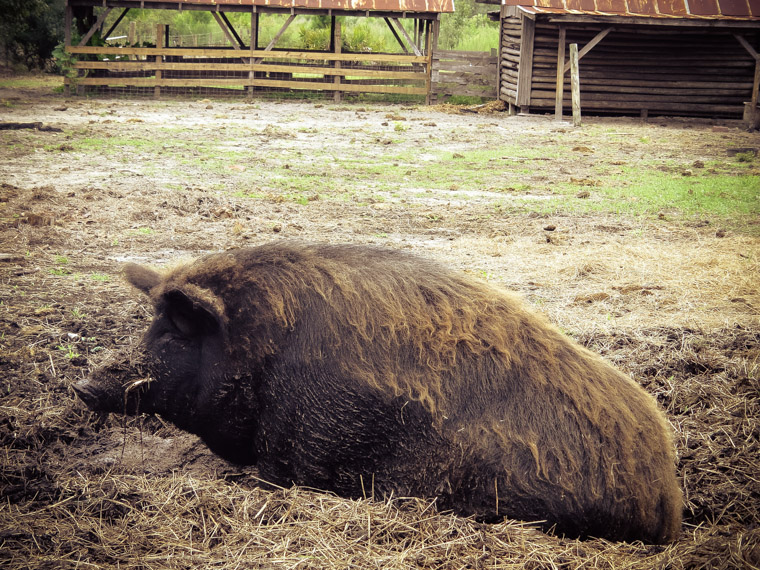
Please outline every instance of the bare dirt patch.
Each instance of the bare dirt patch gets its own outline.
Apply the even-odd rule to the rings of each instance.
[[[0,121],[41,122],[63,131],[19,130],[0,132],[0,379],[0,443],[0,559],[7,568],[85,567],[154,568],[218,567],[371,568],[760,568],[760,292],[760,238],[721,219],[682,219],[673,211],[656,218],[603,214],[547,213],[537,205],[556,199],[553,189],[572,180],[592,199],[600,180],[599,167],[669,168],[685,176],[734,147],[760,148],[760,138],[731,123],[673,120],[589,119],[581,130],[540,117],[510,117],[497,113],[456,113],[447,108],[326,103],[97,100],[71,99],[4,92]],[[348,501],[303,489],[267,491],[257,487],[256,472],[218,460],[193,438],[154,418],[96,417],[75,399],[71,387],[108,351],[136,341],[150,318],[150,307],[118,279],[119,267],[127,260],[159,265],[209,252],[282,238],[375,244],[411,250],[516,290],[567,332],[632,375],[660,401],[674,427],[685,496],[683,538],[666,548],[598,541],[567,541],[512,522],[490,525],[435,512],[435,506],[423,501]],[[497,149],[484,168],[470,153]],[[435,174],[445,169],[445,184]]]

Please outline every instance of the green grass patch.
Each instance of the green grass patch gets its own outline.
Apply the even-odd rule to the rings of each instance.
[[[604,188],[604,195],[612,201],[627,205],[636,213],[651,214],[667,210],[676,210],[686,217],[715,216],[722,218],[739,218],[760,215],[760,177],[752,175],[708,175],[696,177],[650,172],[632,178],[611,177],[609,187]]]
[[[71,271],[65,268],[54,268],[49,271],[51,275],[60,276],[64,276],[71,275]]]
[[[611,213],[647,217],[663,216],[670,220],[679,218],[687,220],[706,218],[718,219],[733,226],[741,226],[760,217],[760,177],[753,175],[708,174],[701,176],[690,176],[652,171],[653,172],[617,174],[599,181],[598,186],[587,186],[569,183],[551,186],[556,198],[530,203],[531,210],[547,213],[567,212],[578,213]]]
[[[9,76],[0,78],[0,88],[9,89],[18,89],[53,90],[63,86],[63,77],[56,75],[37,73],[29,73]]]
[[[243,191],[245,190],[239,190],[232,193],[233,196],[241,198],[254,199],[258,200],[267,199],[271,197],[270,195],[264,192],[257,190]]]

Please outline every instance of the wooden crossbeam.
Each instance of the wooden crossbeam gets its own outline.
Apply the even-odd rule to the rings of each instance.
[[[105,34],[103,39],[107,39],[113,32],[122,20],[130,10],[130,8],[125,8],[122,13],[121,13],[113,24]]]
[[[392,20],[396,25],[399,29],[417,56],[421,56],[422,54],[415,42],[414,42],[398,19],[394,17]]]
[[[398,34],[393,25],[388,17],[383,18],[398,43],[405,53],[409,54],[409,52],[401,38]]]
[[[290,14],[288,18],[281,28],[266,47],[265,47],[264,51],[271,51],[273,47],[274,47],[276,43],[284,33],[296,17],[296,14],[292,13],[294,14]]]
[[[734,36],[739,42],[756,61],[760,59],[760,55],[746,39],[742,35],[738,34],[733,34]]]
[[[213,11],[209,11],[221,29],[228,41],[232,46],[236,50],[241,50],[242,46],[237,43],[234,37],[220,16],[220,13]]]
[[[81,40],[78,45],[81,46],[85,46],[97,30],[103,23],[108,15],[114,8],[105,8],[91,28],[85,35]]]
[[[237,44],[241,49],[245,49],[245,45],[232,24],[229,20],[224,12],[212,12],[212,13],[230,42],[233,46]],[[224,25],[221,25],[223,21]],[[231,34],[232,38],[229,38]]]
[[[270,52],[277,42],[287,29],[295,18],[296,14],[292,12],[286,21],[281,28],[266,47],[265,47],[263,51]],[[259,64],[262,60],[261,58],[257,58],[253,63]]]
[[[579,50],[578,55],[578,59],[581,59],[589,52],[611,32],[615,28],[611,26],[601,31],[587,44],[583,48]],[[570,69],[570,62],[568,62],[564,65],[563,72],[567,73],[566,72]]]

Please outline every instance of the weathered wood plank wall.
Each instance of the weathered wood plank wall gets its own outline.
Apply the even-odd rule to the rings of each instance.
[[[523,32],[521,17],[516,16],[502,17],[501,24],[501,65],[500,69],[501,77],[499,92],[500,98],[514,105],[517,100],[517,88],[520,65],[520,47],[522,42]]]
[[[431,88],[433,97],[438,98],[446,96],[478,96],[488,98],[497,98],[497,77],[498,55],[495,49],[491,53],[479,52],[436,50],[433,55],[432,64],[432,83]]]

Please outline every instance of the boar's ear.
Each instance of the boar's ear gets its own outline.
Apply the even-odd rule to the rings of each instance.
[[[160,275],[155,271],[146,267],[132,263],[124,265],[123,273],[128,282],[136,288],[147,294],[161,281]]]
[[[180,290],[171,290],[163,296],[165,314],[174,327],[183,335],[187,337],[193,337],[216,333],[221,327],[220,317],[212,310],[192,299]]]

